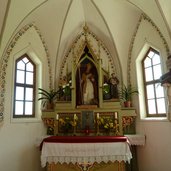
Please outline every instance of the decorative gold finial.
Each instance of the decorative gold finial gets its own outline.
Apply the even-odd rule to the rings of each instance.
[[[88,30],[89,30],[87,25],[85,21],[85,24],[83,28],[85,35],[85,40],[87,43],[87,34]]]
[[[83,28],[83,29],[86,34],[88,30],[89,30],[87,25],[85,21],[85,24]]]

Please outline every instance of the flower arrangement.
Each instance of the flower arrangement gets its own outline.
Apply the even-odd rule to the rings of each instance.
[[[59,90],[58,99],[56,100],[65,101],[71,101],[71,88],[72,84],[71,77],[71,73],[67,73],[67,75],[60,79],[59,85],[59,89],[58,92]]]
[[[122,120],[123,128],[127,128],[125,127],[129,126],[134,122],[133,117],[131,117],[127,116],[127,118],[125,115],[125,118],[124,116]]]
[[[63,117],[59,119],[59,124],[61,129],[64,133],[68,133],[70,129],[71,131],[72,127],[76,127],[77,126],[78,118],[76,114],[74,114],[74,117],[69,116]]]
[[[110,132],[113,128],[114,130],[114,126],[113,119],[109,116],[102,116],[104,117],[99,117],[98,121],[97,122],[97,123],[102,130],[103,128],[106,132]]]

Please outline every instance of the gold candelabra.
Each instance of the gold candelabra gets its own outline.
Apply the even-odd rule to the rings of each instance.
[[[73,126],[73,135],[76,136],[76,126]]]
[[[96,120],[97,130],[96,135],[99,136],[100,135],[99,126],[100,122],[99,113],[97,113]]]
[[[114,122],[115,131],[115,135],[119,135],[119,128],[118,119],[115,119]]]
[[[56,120],[55,124],[56,122],[55,126],[56,130],[56,134],[58,137],[59,132],[58,128],[59,122],[59,114],[56,114]]]
[[[78,119],[76,114],[74,114],[73,123],[73,135],[76,136],[76,132],[77,120]]]
[[[119,135],[119,130],[118,117],[118,112],[115,112],[114,115],[114,125],[115,131],[115,135]]]

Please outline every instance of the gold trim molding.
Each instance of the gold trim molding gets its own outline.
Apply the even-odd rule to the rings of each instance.
[[[41,40],[46,53],[48,66],[49,72],[49,76],[50,76],[49,80],[50,80],[49,84],[49,88],[52,88],[52,76],[50,64],[50,58],[47,46],[46,45],[45,41],[40,31],[34,23],[29,23],[31,24],[28,24],[23,27],[15,34],[13,38],[10,42],[4,54],[0,60],[0,122],[3,121],[4,117],[4,112],[5,94],[5,90],[6,92],[5,86],[6,70],[8,65],[8,61],[12,51],[15,46],[17,42],[29,29],[34,28],[38,34]]]
[[[116,64],[114,63],[114,59],[109,51],[109,50],[99,38],[91,31],[90,31],[88,27],[87,28],[85,32],[85,26],[84,26],[82,31],[77,36],[69,48],[69,49],[64,57],[62,61],[61,68],[59,76],[59,80],[61,80],[63,76],[64,69],[67,62],[67,58],[72,54],[73,58],[73,61],[76,66],[79,59],[79,58],[82,54],[85,46],[87,44],[90,49],[92,54],[98,58],[100,58],[100,49],[102,48],[106,54],[106,55],[108,58],[109,59],[112,72],[116,72]],[[98,47],[96,48],[93,44],[90,39],[90,37],[94,39],[96,42]],[[77,45],[77,50],[76,48]],[[80,40],[80,44],[79,42]]]
[[[128,56],[128,60],[127,69],[128,67],[127,71],[128,75],[127,81],[129,85],[131,81],[131,68],[132,52],[134,47],[134,43],[138,32],[140,26],[143,20],[149,22],[152,26],[156,30],[162,41],[164,45],[166,52],[166,53],[169,57],[170,51],[170,50],[167,42],[165,38],[160,30],[157,26],[152,20],[150,17],[149,17],[144,13],[142,13],[137,24],[136,28],[132,37],[132,38],[129,49]]]

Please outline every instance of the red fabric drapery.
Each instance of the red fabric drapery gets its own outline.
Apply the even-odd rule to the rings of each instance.
[[[52,137],[44,138],[40,145],[40,148],[41,150],[44,142],[57,143],[94,143],[92,142],[96,143],[111,142],[125,142],[127,141],[127,137],[123,136],[50,136]]]

